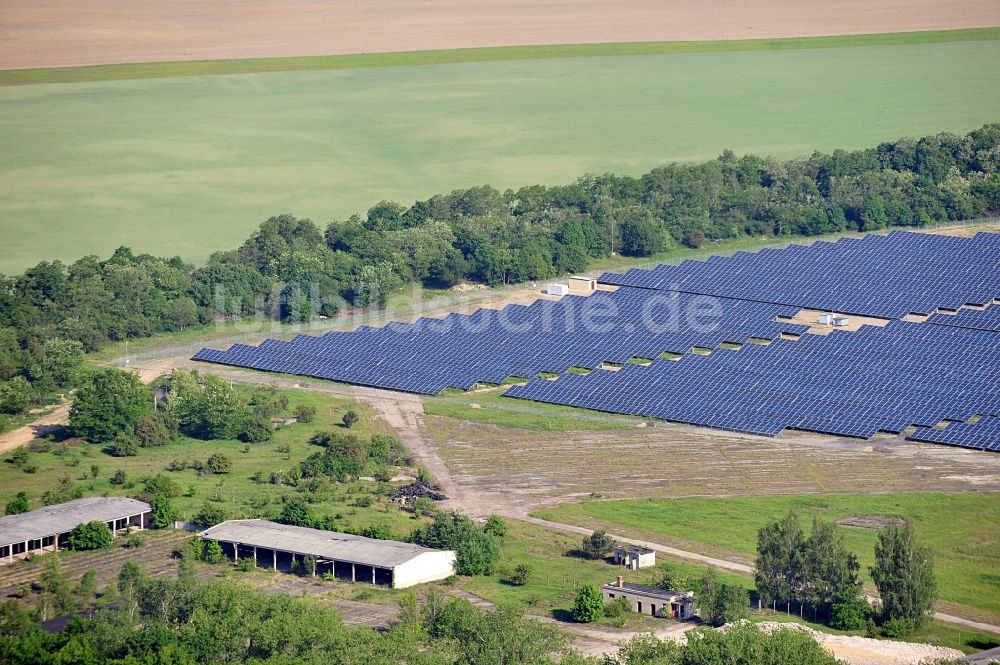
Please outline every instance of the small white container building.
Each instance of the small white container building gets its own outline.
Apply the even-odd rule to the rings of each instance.
[[[565,284],[555,283],[549,283],[546,288],[545,293],[549,295],[560,296],[564,296],[568,295],[569,291],[569,286]]]
[[[832,325],[840,327],[848,326],[850,323],[850,319],[845,316],[838,316],[834,315],[832,319]]]
[[[655,551],[637,546],[633,545],[628,547],[621,545],[615,546],[614,556],[614,560],[617,565],[622,565],[632,570],[636,570],[643,568],[656,566]]]
[[[819,317],[819,323],[822,325],[831,325],[832,323],[833,315],[829,313],[821,313]]]
[[[219,541],[225,554],[235,561],[239,558],[252,558],[257,566],[274,570],[293,570],[293,564],[301,566],[306,556],[312,556],[316,564],[314,575],[329,573],[340,579],[394,588],[405,588],[428,582],[445,579],[455,574],[456,552],[448,550],[438,550],[404,542],[373,539],[349,534],[281,524],[264,520],[233,520],[219,524],[201,533],[201,539]]]

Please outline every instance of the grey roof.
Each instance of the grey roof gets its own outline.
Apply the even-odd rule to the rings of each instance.
[[[108,522],[134,515],[148,512],[152,509],[147,503],[134,499],[123,497],[87,497],[60,504],[48,506],[20,514],[0,517],[0,546],[42,538],[69,531],[78,525],[92,521]]]
[[[978,665],[986,665],[990,663],[1000,663],[1000,647],[999,647],[968,655],[962,658],[958,659],[958,662],[963,662],[974,663]]]
[[[670,601],[689,598],[686,592],[667,590],[656,587],[645,585],[625,582],[622,587],[618,587],[616,583],[605,584],[603,588],[612,591],[616,590],[626,591],[630,591],[648,596]]]
[[[425,553],[442,551],[407,543],[375,539],[343,533],[281,524],[265,520],[231,520],[209,528],[201,534],[203,538],[243,544],[299,554],[310,554],[322,558],[386,568],[393,568]]]

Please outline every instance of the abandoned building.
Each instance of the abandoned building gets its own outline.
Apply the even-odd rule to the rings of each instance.
[[[629,546],[617,545],[614,551],[614,562],[618,565],[622,565],[632,570],[636,570],[643,568],[652,567],[656,565],[655,552],[650,549],[644,548],[634,545]]]
[[[66,547],[69,533],[79,525],[95,521],[105,523],[114,535],[127,528],[144,529],[152,523],[151,505],[138,500],[124,497],[87,497],[55,505],[47,506],[24,513],[0,517],[0,563],[10,563],[33,552],[57,551],[62,547]]]
[[[694,614],[694,597],[692,593],[661,589],[656,587],[624,582],[623,576],[618,576],[616,582],[603,585],[602,589],[604,600],[606,604],[618,598],[626,598],[630,603],[634,612],[641,614],[685,620],[691,618]]]
[[[394,588],[404,588],[454,576],[456,555],[453,551],[437,550],[403,542],[374,539],[355,535],[288,525],[257,519],[226,521],[201,533],[202,540],[219,542],[227,556],[235,561],[239,558],[252,558],[257,566],[287,572],[305,564],[307,556],[316,562],[312,575],[331,574],[340,579]]]

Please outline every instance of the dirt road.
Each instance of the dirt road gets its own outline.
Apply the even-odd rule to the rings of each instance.
[[[48,414],[29,424],[0,435],[0,454],[10,451],[27,444],[36,438],[43,435],[68,422],[69,410],[69,404],[63,404]]]
[[[109,3],[104,0],[5,0],[0,6],[0,70],[118,63],[366,53],[520,45],[764,38],[892,32],[1000,26],[1000,6],[992,0],[956,0],[946,3],[929,0],[763,0],[751,3],[740,0],[495,0],[489,2],[469,0],[349,0],[338,2],[285,3],[278,0],[174,0],[170,2]]]

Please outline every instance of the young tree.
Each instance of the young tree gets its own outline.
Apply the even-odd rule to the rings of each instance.
[[[604,600],[601,592],[595,585],[584,585],[579,590],[575,599],[572,611],[572,616],[575,621],[582,623],[589,623],[597,620],[603,616],[604,608]]]
[[[294,416],[299,423],[311,423],[315,418],[317,411],[316,407],[303,405],[299,405],[293,412],[293,418]]]
[[[70,411],[70,426],[76,434],[93,443],[106,443],[112,441],[119,433],[130,432],[138,420],[152,408],[152,398],[135,373],[111,368],[96,371],[78,391]]]
[[[175,518],[175,512],[169,498],[166,495],[156,496],[152,503],[153,524],[157,528],[168,528],[173,522]]]
[[[97,592],[97,580],[95,570],[87,570],[81,577],[73,591],[76,601],[77,606],[84,606],[92,600]]]
[[[834,595],[832,600],[830,626],[840,630],[856,630],[866,627],[871,615],[871,609],[860,585],[851,585],[840,588]]]
[[[105,523],[98,521],[93,521],[76,526],[68,535],[68,544],[70,549],[77,550],[97,550],[110,548],[113,543],[113,537],[111,531]]]
[[[192,519],[194,523],[207,528],[228,520],[226,510],[207,502],[206,501]]]
[[[216,564],[222,562],[224,557],[224,553],[220,543],[214,540],[209,540],[204,549],[204,560],[209,563]]]
[[[720,626],[746,617],[749,612],[749,597],[747,591],[740,586],[727,584],[722,582],[715,568],[709,566],[701,578],[696,599],[696,604],[700,615],[705,622],[713,626]]]
[[[316,516],[309,505],[302,498],[285,496],[282,509],[277,521],[286,524],[305,527],[315,527],[318,521]]]
[[[525,564],[518,564],[511,573],[507,581],[514,586],[525,586],[529,581],[533,570]]]
[[[801,561],[802,566],[799,587],[795,594],[798,599],[815,608],[829,608],[835,595],[842,590],[857,586],[860,567],[856,556],[848,550],[841,533],[833,523],[814,518],[810,535],[804,545]]]
[[[39,606],[39,614],[43,620],[64,614],[73,610],[73,599],[69,581],[58,556],[47,556],[39,580],[41,595]]]
[[[614,549],[616,544],[613,538],[607,534],[604,530],[596,530],[591,535],[584,538],[581,545],[581,549],[590,559],[603,559],[610,555]]]
[[[7,515],[11,515],[24,513],[29,510],[29,506],[26,492],[20,491],[13,500],[6,504],[5,513]]]
[[[274,428],[269,420],[259,415],[254,414],[247,418],[242,431],[239,435],[239,439],[247,443],[262,443],[268,441],[272,438],[274,432]]]
[[[888,526],[880,532],[875,551],[876,564],[871,569],[871,575],[881,598],[883,619],[908,621],[915,628],[922,626],[932,610],[937,591],[931,551],[920,543],[910,524]]]
[[[0,413],[16,414],[24,411],[30,404],[34,396],[34,390],[29,382],[24,377],[16,376],[8,381],[0,382]]]
[[[344,415],[342,419],[343,424],[346,428],[351,429],[359,421],[360,417],[354,410],[348,410]]]
[[[802,554],[805,538],[797,515],[790,511],[785,517],[778,521],[768,524],[759,530],[755,571],[755,583],[762,602],[767,604],[775,600],[791,600],[800,586],[803,565]]]

